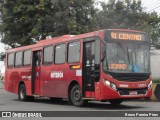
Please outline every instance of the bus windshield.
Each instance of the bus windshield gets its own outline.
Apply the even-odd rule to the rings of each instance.
[[[149,45],[141,44],[140,43],[134,44],[122,43],[118,42],[114,42],[112,43],[107,43],[106,46],[107,49],[106,56],[103,62],[103,69],[106,71],[112,72],[125,73],[146,73],[150,72],[150,66]]]

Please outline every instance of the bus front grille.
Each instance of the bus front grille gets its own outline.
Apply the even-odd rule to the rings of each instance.
[[[135,91],[137,92],[137,95],[142,95],[146,94],[147,90],[147,88],[142,88],[144,89],[118,89],[119,94],[122,95],[130,95],[130,92]]]

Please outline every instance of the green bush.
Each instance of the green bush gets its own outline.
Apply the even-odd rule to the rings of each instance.
[[[153,81],[153,83],[160,83],[160,78],[155,78],[151,81]]]

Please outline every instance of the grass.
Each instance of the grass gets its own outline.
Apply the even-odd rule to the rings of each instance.
[[[160,83],[160,78],[153,78],[152,81],[154,83]]]

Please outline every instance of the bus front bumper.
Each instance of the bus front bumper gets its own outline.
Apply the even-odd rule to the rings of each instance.
[[[103,88],[101,94],[101,100],[105,100],[116,99],[132,99],[143,98],[147,98],[151,97],[152,93],[152,88],[140,88],[142,89],[138,88],[137,89],[133,88],[135,89],[130,88],[126,89],[122,88],[117,88],[117,90],[115,90],[107,86],[106,86],[104,87]]]

